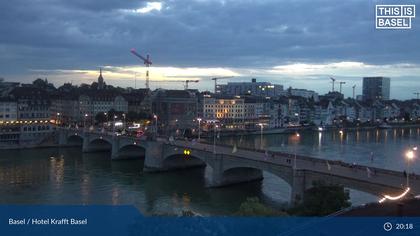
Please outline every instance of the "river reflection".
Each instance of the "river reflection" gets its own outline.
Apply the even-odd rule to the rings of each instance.
[[[205,178],[206,168],[159,173],[142,173],[143,160],[111,161],[109,153],[82,153],[80,148],[66,148],[64,149],[40,149],[3,151],[0,160],[0,204],[70,204],[85,205],[89,204],[126,205],[134,205],[144,213],[164,215],[178,214],[183,211],[190,210],[203,215],[230,215],[237,211],[241,202],[248,197],[259,197],[267,204],[274,207],[280,207],[283,202],[282,197],[289,198],[287,193],[279,196],[275,194],[285,191],[276,188],[278,181],[269,181],[277,178],[273,176],[268,178],[262,182],[256,182],[223,188],[207,188]],[[271,191],[274,187],[279,191]]]

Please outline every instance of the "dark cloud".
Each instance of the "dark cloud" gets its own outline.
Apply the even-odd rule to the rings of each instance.
[[[129,48],[136,47],[142,52],[150,52],[157,65],[221,67],[266,67],[293,62],[318,63],[337,61],[360,61],[371,64],[420,63],[418,47],[420,21],[413,20],[413,30],[397,31],[379,31],[374,28],[374,1],[359,0],[349,1],[317,0],[254,1],[250,0],[200,1],[174,0],[162,1],[162,10],[141,14],[128,11],[147,6],[147,1],[95,0],[17,0],[0,2],[0,70],[6,78],[8,73],[16,73],[31,69],[75,69],[90,68],[101,65],[133,65],[137,62],[129,53]],[[388,1],[388,3],[400,4],[400,1]]]

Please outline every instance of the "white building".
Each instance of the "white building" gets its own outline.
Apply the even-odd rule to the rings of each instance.
[[[7,100],[1,101],[0,99],[0,122],[5,122],[16,121],[17,119],[17,103],[14,101]]]
[[[283,85],[273,84],[269,82],[257,82],[254,77],[251,82],[230,82],[224,85],[219,85],[216,92],[221,94],[234,96],[245,95],[249,95],[267,97],[275,97],[281,95],[283,89]]]
[[[297,96],[309,99],[313,98],[315,102],[318,102],[319,100],[319,95],[315,91],[303,89],[295,89],[291,88],[287,90],[289,94],[289,95],[293,96]]]
[[[357,120],[363,123],[366,122],[370,122],[373,118],[373,111],[371,107],[367,105],[363,104],[359,103],[361,102],[356,102],[356,108],[357,116]]]
[[[383,119],[392,120],[398,118],[400,115],[400,108],[394,103],[390,103],[392,104],[385,104],[383,108],[382,109],[381,114],[381,118]]]
[[[417,104],[414,104],[411,110],[410,117],[413,119],[420,119],[420,105],[416,103]]]
[[[203,115],[205,119],[230,119],[240,121],[244,120],[245,114],[245,110],[244,99],[240,98],[226,99],[213,98],[209,98],[205,97],[203,104]],[[249,113],[250,117],[253,113]]]

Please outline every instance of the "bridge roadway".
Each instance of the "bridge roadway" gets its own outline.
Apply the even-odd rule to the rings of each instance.
[[[144,171],[151,172],[167,171],[176,169],[196,167],[209,166],[211,174],[207,185],[216,187],[263,179],[262,171],[266,171],[279,177],[291,186],[292,193],[291,202],[296,203],[300,202],[306,189],[311,188],[313,181],[323,181],[329,184],[336,184],[375,195],[379,197],[385,195],[400,195],[406,188],[407,177],[401,172],[360,165],[353,165],[339,161],[327,160],[305,156],[284,153],[238,148],[234,151],[232,146],[222,145],[217,145],[214,152],[213,144],[208,143],[177,140],[170,142],[166,139],[149,140],[126,136],[113,136],[101,133],[76,132],[72,130],[61,130],[60,135],[60,144],[66,146],[70,137],[76,136],[83,139],[83,152],[91,152],[107,150],[112,151],[112,159],[120,159],[128,155],[145,156]],[[420,175],[409,174],[409,181],[410,191],[408,195],[411,196],[420,194]],[[184,150],[189,150],[191,155],[184,155]]]

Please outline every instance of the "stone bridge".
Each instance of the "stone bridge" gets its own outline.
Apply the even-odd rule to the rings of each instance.
[[[263,179],[263,171],[274,174],[289,184],[292,190],[291,202],[296,203],[300,202],[306,189],[311,188],[314,181],[323,181],[328,184],[338,184],[348,188],[358,190],[378,196],[389,195],[399,195],[406,189],[406,176],[401,172],[344,163],[340,161],[330,161],[305,156],[243,149],[239,148],[234,152],[231,146],[218,146],[214,149],[212,144],[179,141],[169,142],[165,140],[148,140],[125,136],[115,136],[102,133],[83,132],[72,130],[61,130],[59,136],[59,143],[63,146],[70,145],[75,140],[79,139],[84,152],[110,151],[113,160],[127,158],[135,156],[145,158],[144,165],[144,171],[151,172],[167,171],[188,168],[209,166],[211,175],[208,185],[214,187],[224,186]],[[420,175],[410,175],[410,195],[420,195]],[[183,151],[189,151],[189,155],[185,155]]]

